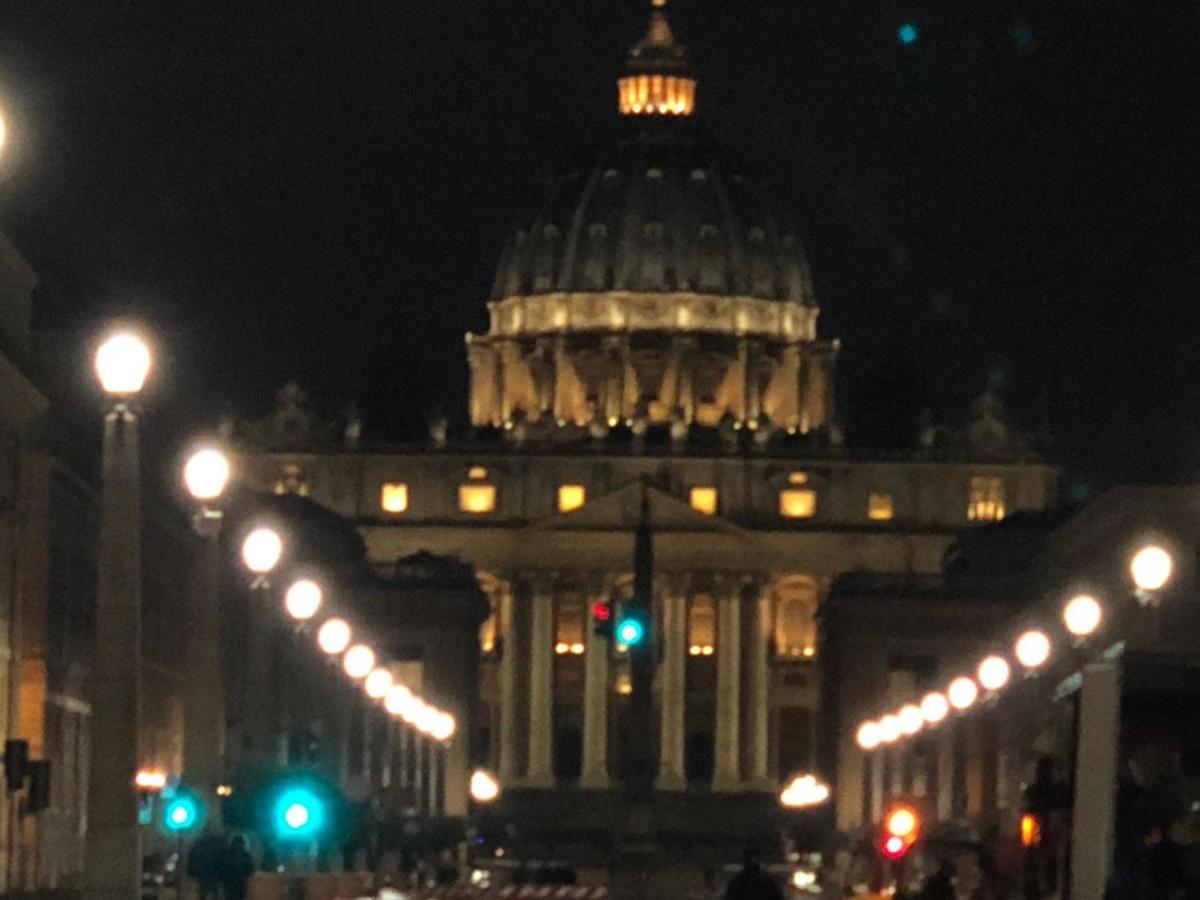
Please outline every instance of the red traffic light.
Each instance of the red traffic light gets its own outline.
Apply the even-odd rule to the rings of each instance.
[[[600,623],[604,623],[611,620],[612,612],[611,606],[605,601],[597,601],[592,606],[592,614],[593,620]]]
[[[894,835],[890,835],[883,841],[881,849],[883,854],[887,859],[894,860],[901,859],[907,852],[910,846],[905,843],[903,839]]]
[[[904,857],[918,839],[921,825],[919,814],[911,805],[900,803],[888,808],[883,819],[883,831],[880,849],[883,856],[890,860],[898,860]]]

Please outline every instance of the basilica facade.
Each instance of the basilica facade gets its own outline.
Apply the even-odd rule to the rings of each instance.
[[[619,123],[593,168],[551,180],[535,212],[517,224],[498,263],[487,333],[466,336],[471,433],[456,437],[436,422],[425,445],[377,447],[364,442],[355,417],[327,423],[308,408],[300,388],[285,389],[272,416],[235,434],[246,486],[267,493],[300,494],[353,522],[380,572],[420,550],[471,563],[491,608],[478,636],[479,680],[469,738],[475,763],[493,770],[506,789],[540,793],[616,788],[620,763],[619,723],[633,691],[628,651],[593,628],[590,609],[600,599],[621,606],[633,587],[634,536],[645,507],[653,538],[653,735],[658,790],[664,795],[755,794],[772,799],[788,775],[816,770],[821,656],[815,617],[834,579],[847,572],[935,574],[953,537],[965,528],[1055,504],[1057,473],[1009,421],[998,397],[985,393],[957,428],[925,428],[908,454],[872,456],[844,446],[833,402],[838,342],[819,335],[819,311],[800,237],[766,187],[725,169],[696,131],[697,82],[661,5],[656,2],[647,34],[631,51],[618,87]]]

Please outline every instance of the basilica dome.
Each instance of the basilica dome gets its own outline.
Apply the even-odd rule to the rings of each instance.
[[[652,128],[641,122],[622,122],[622,135],[608,147],[590,172],[569,174],[549,180],[537,205],[516,227],[503,251],[492,291],[492,300],[557,293],[612,291],[675,292],[748,297],[814,305],[807,262],[794,228],[774,210],[768,189],[739,175],[725,176],[685,122],[666,122]]]
[[[673,434],[685,434],[692,425],[809,432],[828,421],[836,345],[816,338],[818,310],[801,241],[767,188],[738,174],[726,174],[695,128],[696,84],[685,47],[673,35],[662,0],[654,0],[648,31],[629,51],[625,73],[617,80],[619,126],[593,166],[547,180],[505,243],[491,292],[489,332],[467,337],[471,379],[471,418],[474,425],[510,428],[532,422],[551,437],[569,437],[585,427],[594,435],[617,424],[670,425]]]

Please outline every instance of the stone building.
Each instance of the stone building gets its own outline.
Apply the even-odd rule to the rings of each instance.
[[[832,581],[848,571],[935,575],[954,536],[966,528],[1054,505],[1058,472],[1037,455],[993,394],[984,394],[961,429],[924,428],[910,455],[874,455],[845,448],[834,407],[836,341],[818,336],[818,307],[800,237],[765,186],[725,170],[695,125],[698,84],[658,2],[647,35],[633,48],[618,87],[619,122],[593,169],[556,178],[510,237],[497,268],[488,333],[467,336],[472,433],[451,438],[443,421],[433,423],[428,445],[399,447],[365,444],[357,417],[324,422],[292,385],[268,420],[237,432],[242,477],[253,490],[301,494],[354,522],[380,572],[417,550],[458,557],[473,564],[492,609],[479,634],[481,721],[473,738],[477,760],[528,801],[569,790],[605,791],[617,787],[617,725],[632,688],[626,651],[594,633],[589,610],[597,599],[621,603],[630,595],[634,535],[644,494],[654,535],[655,696],[657,780],[661,798],[704,798],[712,792],[745,794],[771,804],[782,777],[817,767],[820,658],[816,612]]]

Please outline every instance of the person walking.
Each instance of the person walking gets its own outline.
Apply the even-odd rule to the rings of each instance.
[[[253,859],[247,849],[245,838],[236,834],[230,841],[222,855],[220,867],[220,878],[224,891],[225,900],[245,900],[249,881],[255,867]]]
[[[212,831],[206,828],[193,844],[187,860],[187,874],[197,882],[200,900],[220,900],[220,891],[221,879],[220,874],[222,858],[225,848],[224,842]]]

